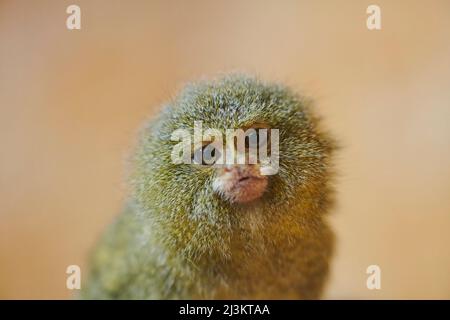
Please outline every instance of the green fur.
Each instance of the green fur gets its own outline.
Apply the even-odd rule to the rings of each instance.
[[[244,298],[319,298],[325,281],[334,238],[323,218],[330,207],[332,191],[329,184],[332,171],[330,159],[334,146],[332,140],[319,129],[317,120],[310,112],[310,101],[294,94],[284,87],[265,83],[248,76],[232,75],[209,82],[202,82],[187,86],[163,111],[158,118],[143,129],[134,159],[131,181],[133,192],[124,212],[109,229],[92,257],[92,272],[82,291],[82,298],[106,299],[115,298],[129,299]],[[232,204],[213,193],[211,184],[215,173],[213,168],[185,164],[173,165],[170,156],[175,142],[170,140],[171,133],[178,128],[192,129],[196,120],[203,120],[203,128],[242,128],[259,121],[280,130],[280,166],[278,174],[270,177],[268,188],[263,196],[255,202],[245,205]]]

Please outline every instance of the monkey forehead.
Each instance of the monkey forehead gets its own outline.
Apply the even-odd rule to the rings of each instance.
[[[230,76],[211,82],[204,82],[188,85],[168,107],[166,111],[168,115],[166,124],[170,129],[183,128],[190,129],[195,121],[201,121],[204,127],[222,129],[250,127],[254,123],[265,123],[271,127],[283,126],[287,121],[292,122],[304,121],[304,103],[288,89],[277,85],[263,83],[253,78],[245,76]]]

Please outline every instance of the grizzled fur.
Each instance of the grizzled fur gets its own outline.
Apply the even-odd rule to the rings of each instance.
[[[124,211],[106,233],[92,257],[90,276],[82,291],[82,298],[107,299],[142,299],[215,298],[238,299],[319,298],[327,276],[333,244],[333,236],[324,219],[332,203],[330,180],[332,173],[331,157],[335,143],[318,127],[318,120],[311,113],[309,100],[294,94],[283,86],[263,83],[254,78],[240,75],[230,75],[210,82],[206,81],[187,86],[180,95],[167,105],[159,117],[144,128],[134,159],[131,181],[133,192]],[[178,128],[193,130],[194,121],[203,120],[203,129],[216,128],[220,129],[249,127],[253,123],[263,123],[280,130],[280,166],[278,174],[270,176],[267,190],[259,200],[246,204],[232,204],[213,192],[212,181],[216,171],[211,167],[171,163],[171,152],[175,142],[170,140],[171,133]]]

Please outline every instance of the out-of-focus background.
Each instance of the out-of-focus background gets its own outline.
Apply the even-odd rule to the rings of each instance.
[[[248,71],[268,80],[281,81],[316,98],[318,112],[344,145],[339,157],[338,205],[331,218],[339,240],[332,273],[325,298],[450,298],[450,4],[449,0],[415,1],[375,1],[381,7],[382,31],[369,31],[366,27],[366,8],[374,1],[260,1],[256,0],[194,1],[44,1],[0,0],[0,298],[70,298],[73,292],[66,289],[66,266],[74,264],[86,266],[86,255],[103,229],[119,211],[128,190],[124,182],[127,155],[132,148],[137,130],[145,119],[156,114],[160,104],[171,97],[185,81],[229,71]],[[74,3],[81,7],[82,30],[66,30],[66,7]],[[380,265],[382,271],[381,290],[368,290],[366,268],[372,264]]]

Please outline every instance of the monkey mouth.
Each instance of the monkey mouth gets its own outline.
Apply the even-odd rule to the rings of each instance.
[[[215,178],[213,182],[213,190],[232,203],[248,203],[258,199],[263,195],[266,190],[268,183],[268,177],[254,174],[248,170],[243,170],[241,171],[235,170],[232,172],[228,172]]]
[[[241,203],[245,203],[250,202],[257,199],[261,197],[265,190],[267,185],[267,178],[248,175],[249,176],[244,176],[239,178],[235,183],[229,192],[232,199],[236,202]]]
[[[252,178],[251,176],[244,176],[246,177],[241,177],[238,181],[239,183],[245,181],[246,181]]]
[[[244,186],[250,184],[257,184],[265,180],[265,178],[264,177],[260,177],[248,175],[249,176],[244,176],[239,178],[235,184],[234,186],[237,187]]]

